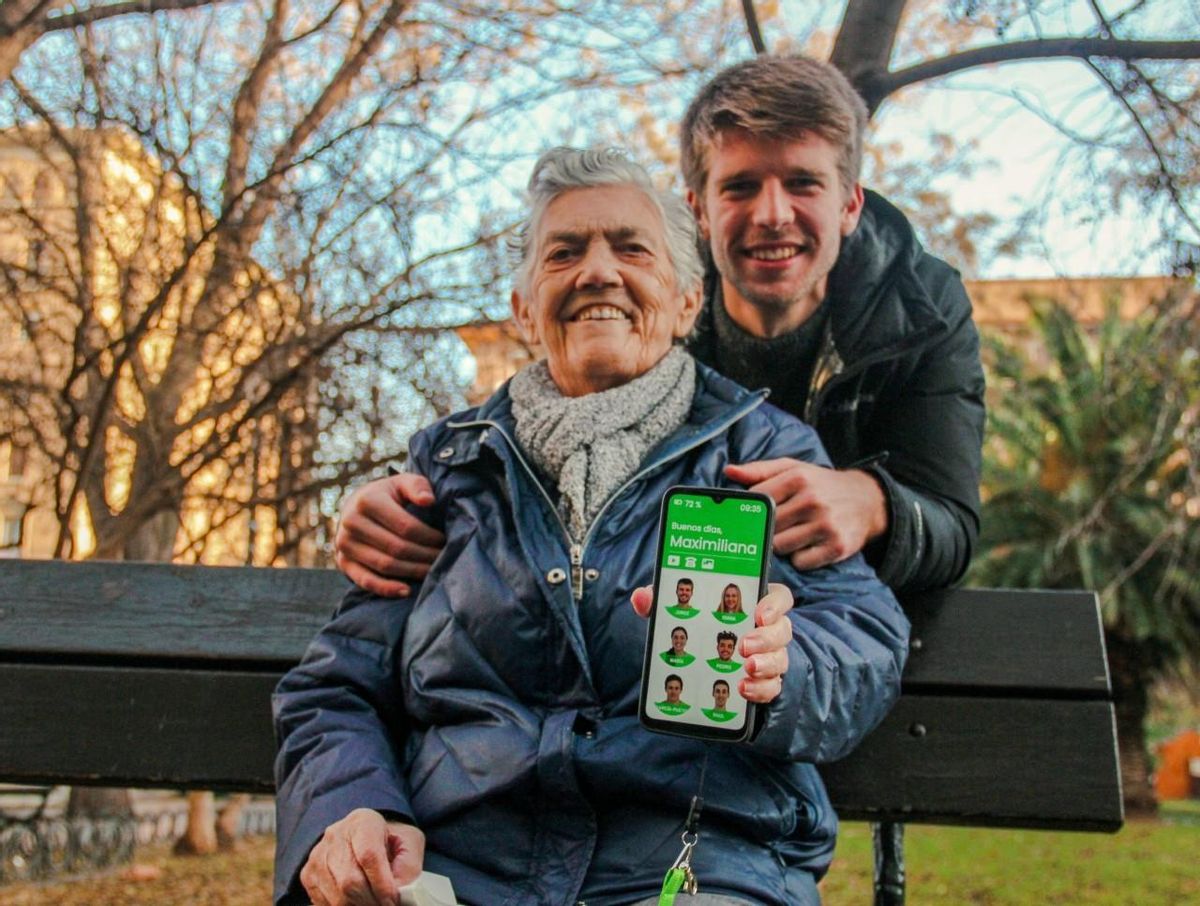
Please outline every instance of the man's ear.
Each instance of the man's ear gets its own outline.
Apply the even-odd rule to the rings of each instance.
[[[513,289],[511,296],[511,304],[514,321],[525,342],[532,346],[536,346],[541,342],[537,334],[536,323],[530,307],[519,290]]]
[[[702,237],[707,242],[710,238],[708,220],[703,205],[702,200],[693,190],[689,188],[686,194],[686,200],[693,213]]]
[[[859,222],[865,201],[864,191],[860,183],[856,182],[845,197],[842,210],[840,227],[842,236],[847,237],[853,232]]]
[[[697,284],[694,289],[683,294],[683,305],[676,319],[674,327],[674,338],[681,339],[687,337],[692,331],[702,306],[703,298],[703,289],[702,284]]]

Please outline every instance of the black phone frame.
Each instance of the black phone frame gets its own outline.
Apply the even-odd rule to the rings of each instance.
[[[719,504],[728,499],[750,500],[764,503],[768,509],[764,530],[758,597],[755,604],[767,593],[768,587],[775,513],[774,501],[766,495],[741,489],[677,485],[666,489],[660,503],[660,515],[654,565],[653,600],[647,624],[647,632],[638,704],[638,714],[641,725],[652,732],[720,742],[743,742],[753,737],[761,715],[762,705],[747,701],[746,717],[740,728],[711,727],[656,718],[648,713],[647,702],[649,691],[647,681],[655,653],[654,641],[664,549],[666,538],[665,528],[669,501],[676,494],[700,495],[712,498]]]

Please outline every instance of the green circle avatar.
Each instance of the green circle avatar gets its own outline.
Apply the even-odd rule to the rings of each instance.
[[[664,701],[656,702],[655,706],[663,713],[669,716],[678,716],[683,714],[692,707],[681,700],[683,685],[682,678],[676,674],[671,674],[666,679],[664,685],[666,696]]]

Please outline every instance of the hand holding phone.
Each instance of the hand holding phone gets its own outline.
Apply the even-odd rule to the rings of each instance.
[[[772,501],[767,496],[739,490],[677,487],[667,491],[662,503],[654,589],[643,672],[639,713],[643,726],[656,731],[726,741],[744,740],[753,732],[757,708],[740,695],[739,683],[745,672],[738,641],[754,628],[754,606],[765,593],[774,512]]]

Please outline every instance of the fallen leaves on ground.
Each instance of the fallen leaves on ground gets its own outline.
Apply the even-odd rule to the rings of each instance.
[[[70,880],[0,886],[0,906],[178,906],[262,906],[271,902],[271,884],[274,837],[259,836],[240,840],[237,850],[209,856],[172,856],[169,845],[139,847],[132,865],[117,866],[103,873]]]

